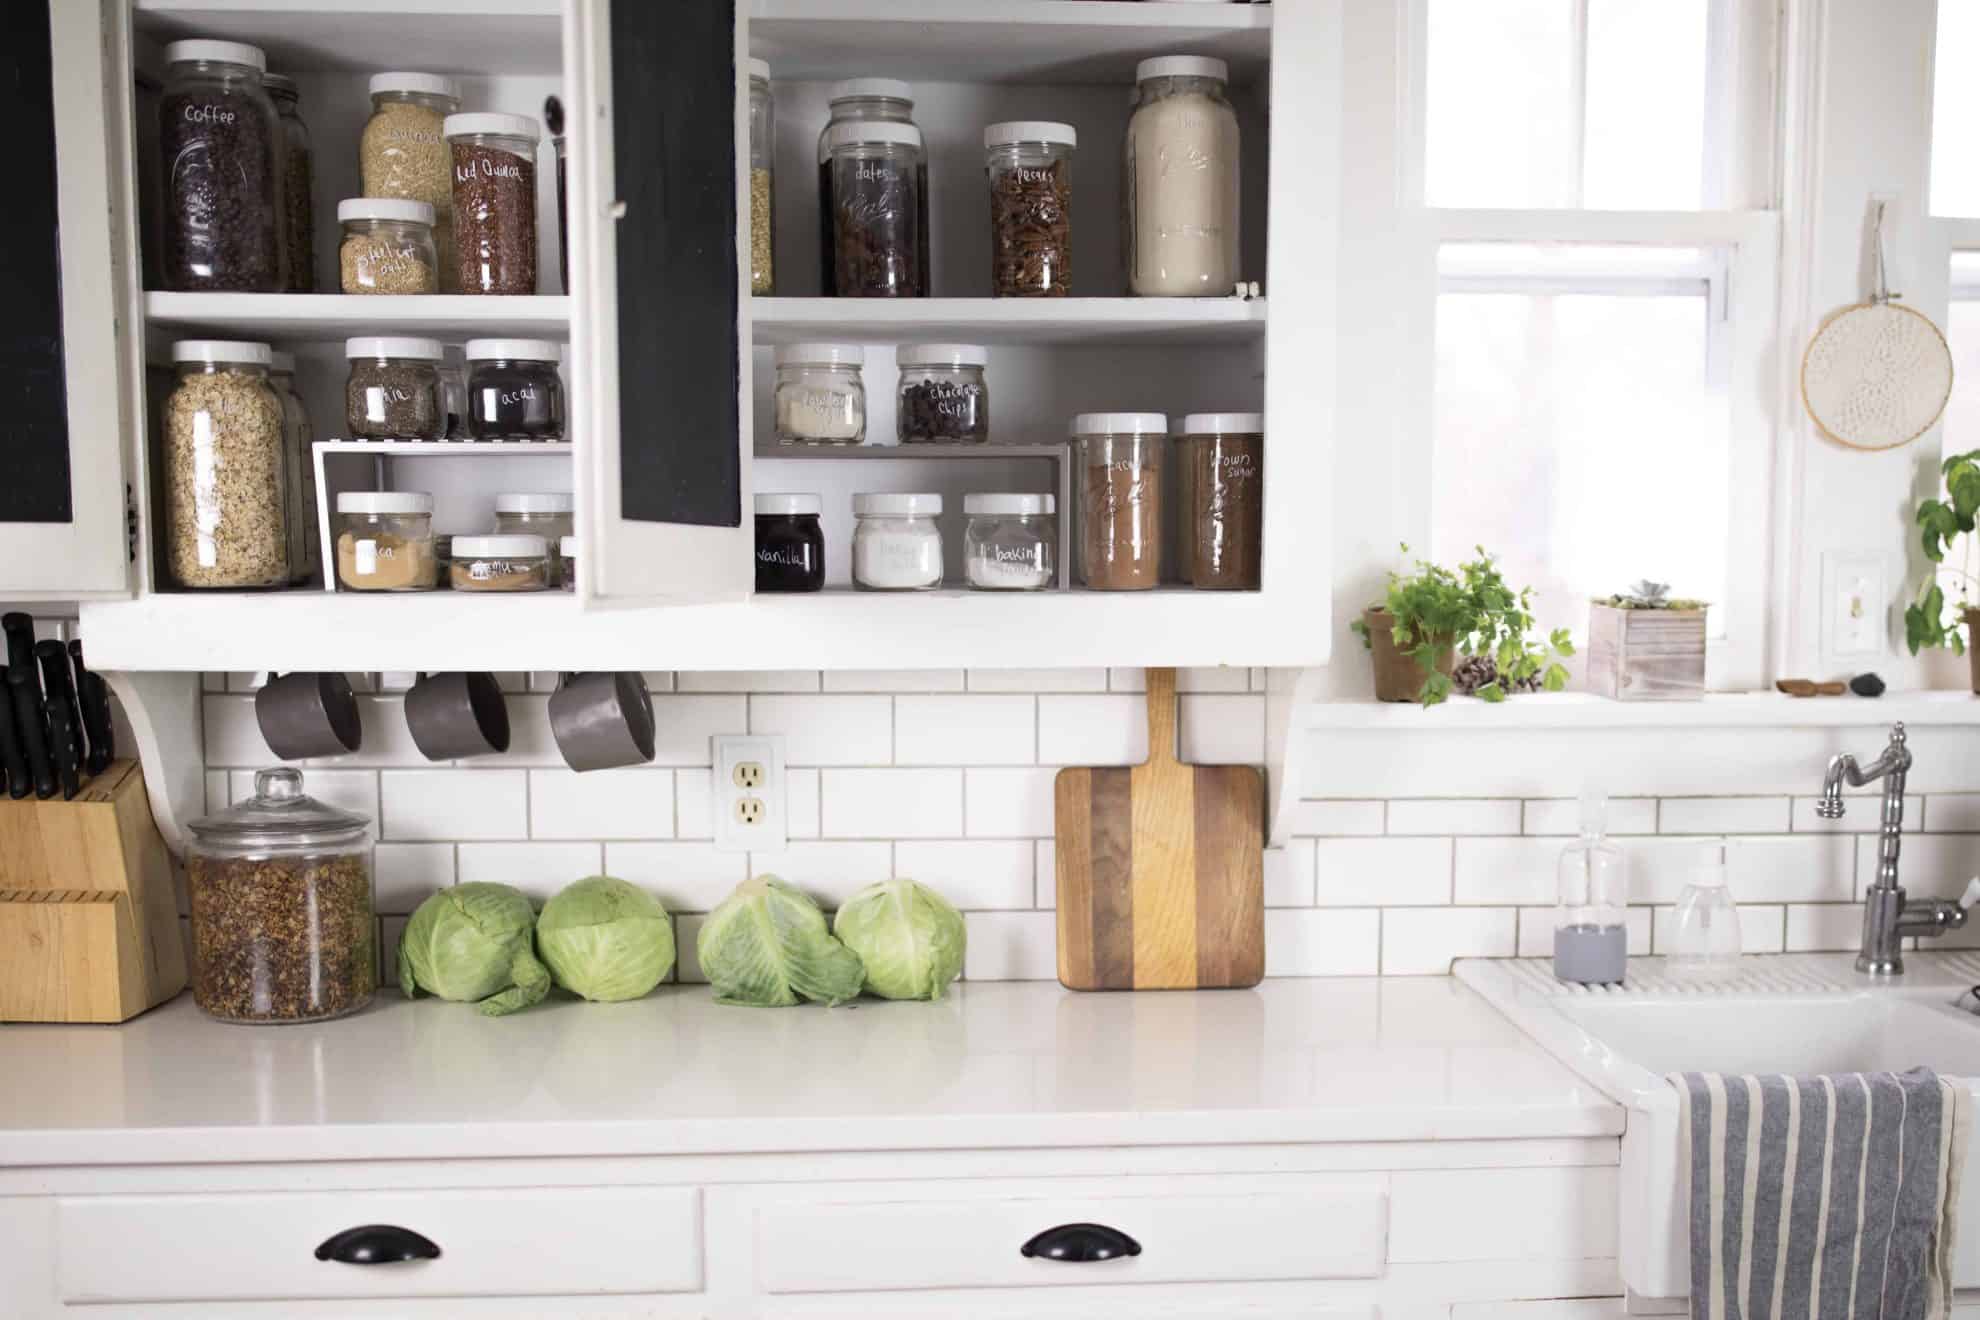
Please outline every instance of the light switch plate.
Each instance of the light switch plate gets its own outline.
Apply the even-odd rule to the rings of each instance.
[[[1879,552],[1829,551],[1823,554],[1823,586],[1822,605],[1824,657],[1830,660],[1880,660],[1886,655],[1890,605],[1886,556]]]
[[[787,818],[783,736],[716,735],[713,739],[712,793],[715,843],[719,852],[781,852],[787,845]]]

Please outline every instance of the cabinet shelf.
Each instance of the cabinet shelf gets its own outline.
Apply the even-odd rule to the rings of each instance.
[[[1266,323],[1266,298],[1125,298],[1003,299],[983,298],[868,299],[759,297],[752,300],[753,339],[760,346],[827,338],[874,344],[934,339],[1001,345],[1091,344],[1152,345],[1229,344],[1262,339]]]
[[[328,342],[365,334],[462,338],[470,336],[568,338],[571,300],[565,296],[270,294],[150,292],[143,295],[147,323],[174,330],[257,337],[280,342]]]
[[[135,26],[163,40],[220,35],[259,46],[266,52],[270,67],[290,72],[348,71],[368,74],[381,69],[407,68],[480,76],[492,73],[551,75],[561,74],[561,0],[135,0]]]

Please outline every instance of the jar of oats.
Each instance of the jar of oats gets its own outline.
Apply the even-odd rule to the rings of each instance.
[[[356,198],[339,201],[337,212],[342,235],[339,250],[340,288],[348,294],[426,294],[436,292],[438,260],[433,235],[435,212],[428,203],[400,199]]]
[[[435,209],[434,231],[440,292],[459,292],[454,254],[452,210],[453,182],[451,153],[442,130],[445,117],[460,110],[458,89],[453,78],[430,73],[395,71],[372,75],[369,85],[373,112],[360,137],[361,195],[423,202]]]
[[[191,340],[173,343],[177,382],[166,403],[161,442],[166,498],[167,569],[173,582],[184,588],[280,587],[290,583],[284,408],[269,379],[270,346],[258,342]]]

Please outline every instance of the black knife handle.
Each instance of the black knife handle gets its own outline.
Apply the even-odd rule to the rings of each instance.
[[[35,642],[33,619],[29,614],[16,611],[0,615],[0,631],[4,631],[7,647],[7,662],[10,671],[17,668],[32,668]]]
[[[68,652],[73,671],[74,689],[88,746],[86,765],[89,775],[102,774],[114,758],[114,729],[110,713],[107,683],[99,676],[86,668],[80,639],[71,639],[68,643]]]
[[[36,644],[35,653],[42,673],[50,741],[50,753],[65,799],[72,799],[80,789],[80,777],[85,756],[84,731],[77,694],[71,680],[68,651],[60,641],[44,640]]]
[[[11,694],[4,681],[4,675],[0,673],[0,781],[12,799],[26,798],[32,791],[32,783],[24,749],[16,732]]]
[[[37,683],[31,666],[17,667],[10,665],[6,675],[18,738],[25,753],[35,793],[38,798],[47,799],[56,796],[57,785]]]

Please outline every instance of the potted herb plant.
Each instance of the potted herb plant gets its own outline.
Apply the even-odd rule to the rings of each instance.
[[[1913,656],[1923,648],[1945,646],[1969,657],[1971,690],[1980,695],[1980,653],[1968,645],[1980,614],[1968,601],[1967,591],[1974,578],[1964,570],[1945,567],[1946,552],[1958,536],[1974,532],[1976,515],[1980,513],[1980,449],[1951,457],[1941,465],[1947,499],[1929,498],[1920,503],[1915,514],[1925,556],[1937,567],[1921,582],[1915,599],[1905,610],[1906,644]],[[1941,577],[1948,572],[1959,578],[1954,601],[1947,600]]]
[[[1669,585],[1645,580],[1635,583],[1628,592],[1591,600],[1587,671],[1587,690],[1617,700],[1699,700],[1704,695],[1706,654],[1706,602],[1668,596]]]
[[[1477,559],[1460,564],[1455,571],[1419,559],[1412,572],[1390,572],[1385,597],[1350,625],[1372,653],[1378,700],[1433,705],[1446,699],[1454,687],[1490,702],[1502,701],[1510,692],[1535,689],[1562,690],[1569,675],[1558,659],[1574,654],[1566,629],[1556,630],[1543,644],[1532,641],[1531,587],[1515,591],[1508,586],[1492,558],[1480,546]]]

